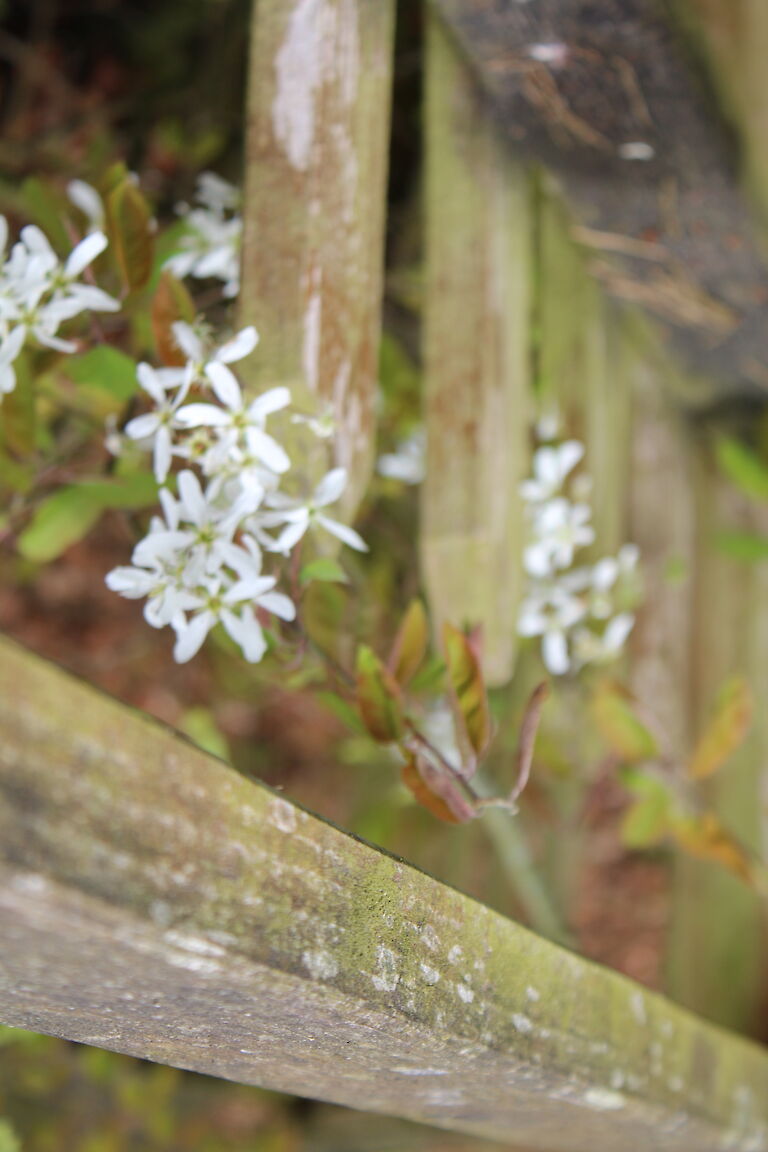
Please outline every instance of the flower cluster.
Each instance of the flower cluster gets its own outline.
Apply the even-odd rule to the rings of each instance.
[[[609,661],[619,654],[633,626],[634,614],[616,607],[624,594],[625,601],[639,554],[634,545],[625,545],[615,557],[603,558],[593,565],[574,566],[577,551],[594,543],[595,535],[591,523],[591,509],[587,501],[589,481],[584,475],[573,478],[572,473],[584,456],[584,446],[575,439],[556,443],[556,427],[542,424],[539,429],[540,438],[555,442],[540,444],[533,457],[533,476],[520,486],[529,527],[529,542],[524,552],[524,566],[528,582],[518,619],[518,633],[525,637],[541,637],[542,656],[549,673],[560,676],[589,664]]]
[[[195,208],[183,203],[177,209],[186,223],[186,230],[180,241],[180,250],[167,261],[165,266],[177,277],[215,278],[224,282],[224,295],[231,298],[238,294],[240,282],[240,253],[242,230],[242,220],[237,210],[240,202],[239,190],[214,173],[204,172],[198,178]]]
[[[329,517],[324,510],[339,499],[347,482],[344,468],[331,469],[307,497],[296,496],[297,479],[285,448],[266,428],[269,419],[289,407],[289,390],[279,385],[248,401],[231,367],[255,350],[258,338],[254,327],[245,328],[221,347],[211,347],[201,332],[184,323],[176,323],[172,332],[187,361],[184,367],[156,369],[143,362],[137,369],[138,384],[151,402],[150,410],[130,420],[124,431],[125,437],[153,453],[155,476],[159,483],[162,514],[153,518],[147,535],[135,548],[130,567],[115,568],[107,577],[108,587],[128,598],[147,598],[145,617],[154,628],[170,626],[176,634],[175,659],[184,663],[197,653],[210,630],[220,622],[250,662],[259,662],[267,647],[262,626],[267,613],[291,621],[295,615],[294,601],[277,589],[280,560],[289,557],[309,528],[319,527],[355,549],[366,550],[365,543],[355,531]],[[272,557],[274,572],[264,574],[265,554]],[[322,438],[310,419],[304,421],[308,433]],[[177,474],[171,470],[175,459],[183,465]]]
[[[65,353],[76,351],[78,344],[59,335],[60,326],[85,311],[118,311],[120,303],[95,285],[81,282],[82,273],[107,246],[106,236],[99,231],[93,231],[76,245],[62,264],[43,232],[33,224],[23,228],[17,241],[6,256],[8,229],[6,218],[0,216],[0,388],[0,394],[12,392],[16,386],[15,362],[30,338],[40,345]]]

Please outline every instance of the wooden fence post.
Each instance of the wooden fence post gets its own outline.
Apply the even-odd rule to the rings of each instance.
[[[435,620],[484,625],[484,667],[491,683],[504,683],[511,675],[515,650],[515,624],[521,587],[522,513],[518,487],[528,468],[530,328],[531,192],[528,178],[502,141],[466,63],[439,18],[427,8],[426,121],[426,214],[425,373],[428,467],[423,489],[421,551],[425,580]]]
[[[307,814],[264,787],[247,780],[156,722],[135,713],[5,640],[0,642],[0,1021],[231,1079],[415,1119],[548,1152],[721,1152],[764,1152],[768,1147],[768,1055],[617,975],[570,954],[426,875]]]
[[[336,421],[335,462],[348,468],[352,479],[345,499],[348,512],[356,506],[369,478],[374,452],[374,401],[377,380],[395,0],[258,0],[253,9],[246,147],[243,277],[240,316],[242,323],[254,323],[262,336],[260,355],[254,359],[254,387],[288,382],[298,402],[312,395],[331,410]]]

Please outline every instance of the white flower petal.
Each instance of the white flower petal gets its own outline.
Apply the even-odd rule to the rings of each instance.
[[[134,417],[125,427],[124,432],[130,439],[137,440],[142,440],[154,436],[160,426],[160,418],[157,413],[153,412]]]
[[[225,364],[214,361],[207,364],[205,372],[218,399],[232,412],[240,412],[243,407],[243,400],[241,388],[232,372]]]
[[[195,365],[201,363],[203,359],[203,352],[202,343],[190,325],[180,320],[172,325],[172,331],[178,347]]]
[[[215,354],[214,360],[226,364],[238,361],[249,355],[257,346],[259,339],[256,329],[252,326],[248,326],[235,335],[232,339],[219,348]]]
[[[223,609],[221,615],[222,622],[226,630],[233,640],[241,647],[245,659],[251,663],[257,663],[262,659],[267,647],[262,630],[251,609],[246,607],[242,611],[239,617],[227,609]]]
[[[345,490],[347,483],[348,476],[345,468],[337,468],[328,472],[321,480],[315,490],[312,502],[315,507],[323,507],[336,502]]]
[[[252,401],[248,408],[249,419],[260,420],[271,414],[284,408],[290,404],[290,392],[287,387],[282,386],[273,388],[262,394]]]
[[[570,665],[566,640],[562,631],[550,630],[544,633],[542,641],[542,654],[545,666],[552,675],[562,675],[568,672]]]
[[[106,249],[108,242],[106,237],[100,230],[90,234],[77,244],[70,254],[65,264],[64,271],[65,276],[69,278],[75,278]]]
[[[258,600],[259,606],[276,616],[287,621],[291,621],[295,619],[296,615],[296,609],[293,601],[287,596],[281,593],[275,592],[267,592],[259,596]]]
[[[231,415],[226,411],[211,404],[203,403],[192,403],[178,409],[175,415],[176,424],[183,428],[191,428],[204,426],[213,427],[222,427],[231,424]]]
[[[347,526],[318,513],[314,519],[327,531],[349,546],[358,551],[365,552],[369,551],[368,546],[359,534],[351,528]]]
[[[190,470],[186,469],[179,473],[178,482],[180,497],[180,514],[183,519],[190,521],[199,527],[206,522],[208,515],[208,506],[204,496],[198,479],[195,473]]]
[[[173,653],[176,663],[184,663],[190,660],[199,651],[209,632],[216,622],[213,612],[206,610],[183,624],[179,623],[177,630],[177,638]]]

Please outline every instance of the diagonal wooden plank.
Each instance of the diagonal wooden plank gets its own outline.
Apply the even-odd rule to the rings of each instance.
[[[698,1019],[614,973],[585,962],[424,874],[324,823],[191,746],[175,733],[117,703],[7,641],[0,644],[0,1020],[199,1071],[558,1152],[768,1149],[768,1057],[763,1050]]]

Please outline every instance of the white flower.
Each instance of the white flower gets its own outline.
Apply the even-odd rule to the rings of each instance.
[[[265,523],[287,524],[274,544],[274,550],[287,554],[304,535],[311,525],[318,524],[331,534],[349,546],[359,551],[367,551],[368,547],[359,534],[349,527],[329,518],[319,510],[336,502],[344,491],[347,481],[347,471],[342,468],[336,468],[326,474],[316,487],[311,498],[304,503],[285,497],[278,493],[268,498],[268,504],[277,510],[269,521],[265,516]]]
[[[587,614],[583,601],[571,595],[555,583],[540,587],[521,603],[518,621],[518,633],[523,637],[542,636],[542,655],[546,668],[554,675],[562,675],[570,670],[571,664],[568,649],[567,632]]]
[[[240,646],[247,661],[253,663],[260,661],[266,650],[266,642],[254,609],[258,607],[288,621],[295,619],[295,606],[289,598],[273,590],[276,580],[272,577],[256,577],[232,583],[228,587],[217,581],[210,582],[205,592],[198,597],[196,606],[199,610],[190,618],[178,617],[172,622],[177,638],[173,657],[180,663],[186,662],[198,652],[210,630],[220,622],[233,640]]]
[[[92,230],[98,231],[102,229],[105,221],[105,210],[102,198],[96,188],[84,181],[77,179],[70,182],[67,187],[67,195],[72,204],[81,211],[88,220]]]
[[[286,387],[273,388],[246,404],[240,387],[233,373],[221,362],[210,361],[206,366],[206,375],[222,407],[206,403],[192,403],[178,413],[179,426],[186,428],[208,427],[217,429],[224,433],[233,432],[242,437],[251,456],[279,475],[290,468],[290,460],[282,447],[263,430],[267,416],[286,407],[290,402],[290,393]]]
[[[426,468],[426,437],[423,429],[419,429],[410,436],[398,444],[395,452],[381,455],[377,462],[377,470],[379,474],[387,478],[398,480],[404,483],[413,485],[421,483],[424,479]]]
[[[608,623],[601,635],[586,627],[576,629],[573,636],[574,661],[578,667],[590,663],[605,663],[618,658],[634,625],[635,618],[632,613],[627,612],[616,615]]]
[[[594,542],[594,531],[587,523],[591,515],[589,506],[582,504],[573,504],[567,499],[561,497],[548,501],[535,511],[533,524],[534,540],[524,551],[525,570],[532,576],[544,578],[549,577],[555,570],[568,568],[572,564],[575,550]]]
[[[173,324],[172,331],[179,349],[183,351],[193,369],[196,380],[206,376],[208,364],[231,364],[243,359],[255,349],[259,339],[257,331],[252,325],[243,329],[217,349],[208,353],[200,336],[190,324],[180,321]]]
[[[224,296],[235,297],[239,291],[240,273],[240,251],[242,235],[242,219],[236,212],[240,197],[237,189],[212,173],[202,173],[198,180],[197,199],[201,207],[191,208],[183,203],[177,210],[185,218],[186,232],[180,242],[180,251],[172,256],[164,265],[178,277],[215,278],[224,281]]]
[[[155,403],[155,409],[132,419],[125,427],[125,434],[130,439],[151,444],[153,449],[154,472],[158,483],[164,483],[170,469],[173,452],[173,432],[181,426],[178,421],[178,409],[185,399],[192,381],[192,374],[181,369],[169,368],[157,370],[146,363],[140,363],[137,368],[137,378],[141,387]],[[171,389],[177,390],[171,395]]]
[[[584,456],[584,447],[579,441],[571,440],[556,446],[539,447],[533,455],[533,466],[534,478],[523,482],[520,488],[521,494],[526,502],[535,503],[548,501],[559,492],[566,478]]]

